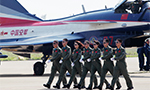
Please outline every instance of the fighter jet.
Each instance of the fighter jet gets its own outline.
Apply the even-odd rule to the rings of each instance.
[[[0,0],[0,47],[4,50],[12,52],[15,54],[26,57],[30,57],[30,53],[43,53],[42,62],[36,62],[34,65],[34,71],[35,75],[42,75],[44,72],[44,66],[47,60],[51,54],[52,48],[52,42],[55,40],[59,40],[57,41],[61,42],[63,38],[67,38],[69,40],[69,44],[73,49],[73,43],[75,40],[79,40],[82,42],[85,40],[89,40],[92,45],[94,40],[99,40],[102,44],[102,40],[106,38],[110,39],[110,44],[113,48],[115,45],[114,41],[118,38],[121,38],[123,41],[123,46],[125,47],[142,46],[145,39],[149,37],[150,37],[150,2],[148,1],[143,1],[139,0],[133,1],[121,0],[115,7],[111,8],[107,8],[99,10],[92,11],[86,12],[85,8],[84,7],[83,13],[67,17],[57,19],[49,20],[43,20],[31,14],[16,0]]]

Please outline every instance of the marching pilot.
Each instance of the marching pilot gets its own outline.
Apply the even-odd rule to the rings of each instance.
[[[51,70],[51,74],[47,83],[48,84],[43,84],[44,87],[50,88],[52,82],[57,71],[60,73],[60,69],[61,65],[59,62],[61,58],[61,48],[57,45],[59,45],[59,43],[56,39],[54,42],[53,40],[53,48],[54,46],[52,53],[52,59],[47,62],[53,62],[53,64]],[[65,85],[67,82],[65,76],[63,79],[63,84]]]
[[[105,39],[104,38],[103,43],[104,48],[102,49],[103,53],[103,57],[100,58],[100,60],[104,60],[104,63],[102,69],[102,76],[101,74],[99,89],[102,90],[103,83],[105,79],[105,77],[108,71],[111,73],[112,76],[113,74],[114,63],[109,59],[113,57],[113,51],[111,47],[109,45],[109,39]],[[116,85],[117,83],[117,88],[115,89],[120,89],[121,87],[119,80],[117,80]]]
[[[100,45],[100,42],[96,40],[95,40],[93,45],[94,49],[93,48],[92,53],[90,59],[91,64],[92,62],[91,68],[91,72],[90,83],[87,89],[87,90],[91,90],[92,88],[93,80],[94,74],[95,76],[96,70],[98,73],[100,77],[101,75],[101,66],[102,68],[101,63],[99,59],[101,55],[101,51],[100,48],[97,47]],[[110,88],[110,85],[107,80],[104,80],[104,81],[106,85],[106,89],[108,89],[109,86]],[[99,87],[95,87],[92,89],[95,89]]]
[[[75,49],[73,51],[72,56],[73,60],[72,64],[71,64],[73,68],[72,71],[70,79],[68,84],[64,86],[67,87],[69,89],[73,80],[75,77],[75,76],[77,73],[78,72],[81,78],[82,72],[82,64],[79,60],[81,59],[82,52],[80,48],[82,48],[83,45],[82,44],[80,41],[75,41],[74,44]],[[78,86],[73,86],[76,87]]]
[[[121,72],[124,77],[125,78],[128,89],[126,90],[132,90],[133,88],[132,82],[130,78],[127,70],[127,66],[125,61],[126,55],[125,49],[121,46],[122,42],[122,40],[121,39],[117,39],[115,42],[117,47],[115,50],[115,58],[111,58],[112,61],[116,60],[117,61],[115,67],[114,66],[113,79],[112,80],[110,89],[113,90],[114,90],[114,86],[116,82],[117,81],[119,76],[120,76],[120,74]]]
[[[84,58],[81,60],[80,61],[80,62],[84,62],[83,71],[80,81],[78,85],[78,88],[81,89],[83,85],[84,81],[85,78],[89,70],[91,73],[91,69],[92,61],[91,63],[90,59],[92,52],[92,48],[88,45],[90,45],[90,42],[87,40],[85,40],[84,45],[85,48],[83,50],[83,54]],[[95,75],[93,77],[95,78],[93,79],[95,87],[97,87],[97,79]]]
[[[60,70],[60,73],[59,78],[56,84],[57,85],[52,87],[59,89],[60,89],[60,84],[67,70],[71,75],[71,48],[67,45],[68,43],[68,39],[64,38],[66,39],[63,39],[62,44],[63,45],[62,50],[62,55],[63,59],[59,61],[61,62],[58,63],[62,63]],[[74,79],[74,83],[76,86],[77,82],[77,80],[75,77]]]

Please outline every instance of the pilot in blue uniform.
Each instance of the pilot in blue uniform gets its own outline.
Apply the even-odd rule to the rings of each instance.
[[[139,60],[139,65],[140,71],[143,71],[144,67],[144,57],[143,53],[144,51],[143,47],[141,47],[137,49],[138,56]]]
[[[149,71],[150,67],[150,52],[149,39],[146,39],[145,41],[146,43],[143,49],[144,49],[144,53],[147,59],[146,65],[146,69],[144,70]]]
[[[140,71],[142,71],[144,69],[147,71],[149,71],[150,67],[149,69],[150,65],[150,50],[149,41],[150,40],[146,39],[144,45],[144,47],[138,48],[137,53],[138,53],[139,63]],[[147,59],[146,66],[146,67],[145,69],[144,67],[144,53]]]

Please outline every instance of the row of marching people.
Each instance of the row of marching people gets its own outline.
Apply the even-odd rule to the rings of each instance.
[[[106,89],[109,89],[114,90],[114,86],[116,82],[117,88],[115,89],[120,89],[121,87],[121,85],[118,78],[121,74],[123,75],[126,81],[127,85],[127,90],[129,90],[133,89],[132,81],[131,80],[128,73],[126,63],[125,61],[126,55],[125,49],[121,46],[122,42],[122,40],[120,39],[118,39],[115,41],[116,45],[117,48],[113,51],[113,49],[109,46],[109,42],[108,38],[103,40],[103,44],[104,48],[102,50],[103,55],[101,58],[101,51],[99,47],[100,43],[100,42],[95,40],[93,46],[94,47],[93,50],[90,46],[90,42],[87,40],[86,39],[83,45],[80,41],[75,41],[74,44],[75,49],[71,53],[71,48],[67,45],[68,41],[65,37],[65,39],[63,39],[62,44],[63,45],[62,50],[59,46],[59,43],[56,39],[53,43],[52,59],[47,62],[53,62],[53,65],[51,69],[51,74],[47,83],[42,85],[45,87],[50,88],[51,86],[51,84],[57,71],[59,72],[59,78],[55,86],[52,87],[59,89],[60,89],[60,85],[62,80],[64,86],[61,88],[66,88],[70,89],[72,82],[74,82],[74,88],[76,88],[80,89],[84,88],[88,89],[87,90],[97,89],[102,90],[103,83],[107,84],[106,85]],[[88,87],[87,88],[85,86],[85,81],[84,83],[88,70],[91,74],[90,79],[90,83]],[[110,72],[113,77],[111,84],[107,81],[105,77],[108,71]],[[68,83],[67,82],[65,75],[66,71],[67,71],[71,74],[70,79]],[[100,77],[100,83],[98,86],[96,74],[95,76],[96,71],[97,71]],[[77,73],[80,75],[80,80],[78,84],[77,82],[76,75]],[[103,67],[101,64],[101,60],[105,60],[104,61]],[[115,67],[113,61],[117,61]],[[113,58],[113,53],[116,56],[114,57]],[[84,47],[82,52],[81,48]],[[71,61],[71,58],[73,58],[73,61]],[[93,81],[94,83],[94,88],[93,85]],[[83,53],[83,57],[82,59],[82,55]]]

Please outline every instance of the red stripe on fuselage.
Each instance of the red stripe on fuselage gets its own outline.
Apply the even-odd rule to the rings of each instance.
[[[0,27],[15,27],[30,26],[47,26],[56,25],[60,25],[69,24],[69,22],[95,22],[102,21],[117,22],[136,22],[134,23],[138,22],[142,22],[140,21],[130,21],[116,20],[73,20],[69,21],[71,20],[65,21],[49,21],[45,22],[41,21],[36,21],[24,20],[27,22],[23,22],[23,21],[19,19],[15,19],[6,18],[6,22],[7,20],[10,21],[7,19],[10,19],[11,22],[15,22],[12,20],[16,20],[16,22],[16,23],[8,24],[1,24]],[[18,20],[20,23],[17,22]],[[0,18],[1,20],[1,16]]]
[[[14,27],[27,26],[45,26],[56,25],[60,25],[65,24],[67,23],[55,22],[47,22],[39,21],[25,20],[20,19],[6,18],[0,17],[0,27]]]
[[[31,23],[36,22],[38,21],[31,20],[17,19],[12,18],[0,17],[0,24],[3,25],[17,24],[25,23],[29,23],[30,22]]]

